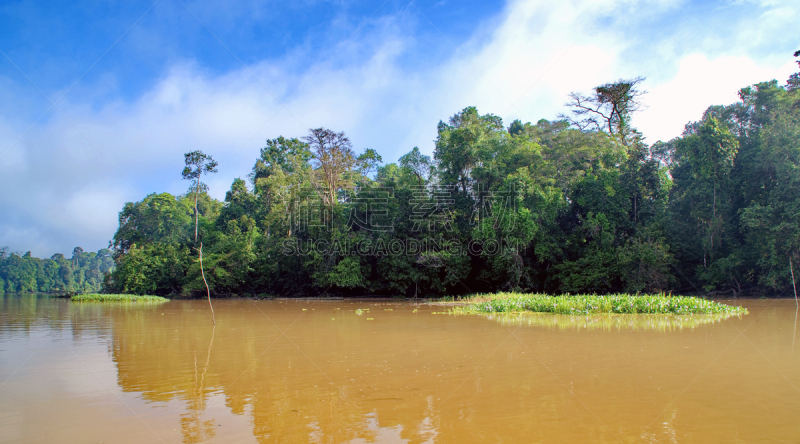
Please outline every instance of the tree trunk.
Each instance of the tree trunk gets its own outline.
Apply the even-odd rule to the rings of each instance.
[[[197,209],[197,205],[199,190],[199,177],[197,183],[196,187],[194,204],[195,220],[195,236],[194,240],[195,244],[197,243],[198,231],[198,224],[199,214]]]
[[[716,181],[714,181],[713,192],[712,215],[714,219],[715,217],[716,219]]]

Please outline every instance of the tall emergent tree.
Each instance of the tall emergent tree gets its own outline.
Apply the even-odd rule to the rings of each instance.
[[[644,81],[643,76],[632,79],[621,79],[615,82],[595,87],[593,95],[584,95],[574,92],[569,95],[571,100],[566,105],[572,108],[573,118],[565,116],[570,122],[583,130],[593,129],[599,131],[605,131],[619,140],[622,144],[627,145],[631,136],[634,131],[630,124],[631,115],[642,107],[638,99],[645,93],[637,88],[638,84]]]
[[[315,172],[312,183],[319,192],[326,206],[332,213],[332,208],[337,204],[339,191],[352,186],[352,170],[359,164],[359,160],[355,155],[350,141],[343,132],[337,133],[331,130],[323,128],[311,129],[308,136],[303,139],[308,143],[312,156],[313,165]],[[376,153],[372,151],[374,159]]]
[[[195,180],[194,192],[195,234],[194,242],[197,243],[199,215],[197,207],[197,201],[201,188],[207,189],[207,187],[200,179],[203,174],[217,173],[217,162],[209,155],[207,155],[201,151],[197,150],[185,154],[185,167],[182,173],[183,180]],[[201,273],[203,280],[207,290],[207,295],[212,314],[212,320],[215,326],[215,318],[212,304],[211,306],[210,292],[203,268],[203,264],[202,241],[198,250]]]
[[[185,154],[185,167],[182,173],[183,179],[195,181],[194,192],[195,234],[194,239],[196,244],[198,233],[198,224],[199,216],[197,208],[197,200],[200,192],[208,187],[201,181],[201,176],[204,174],[216,173],[218,164],[210,155],[207,155],[201,151],[197,150]]]

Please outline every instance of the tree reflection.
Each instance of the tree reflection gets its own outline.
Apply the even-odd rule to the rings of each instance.
[[[194,444],[206,441],[214,437],[216,429],[214,425],[215,421],[213,419],[204,421],[201,419],[202,413],[206,407],[205,378],[210,362],[216,326],[215,324],[212,328],[212,333],[208,348],[205,364],[198,378],[197,356],[196,351],[194,355],[194,377],[195,381],[191,400],[189,400],[187,407],[187,412],[181,416],[181,427],[183,435],[183,442],[187,444]]]
[[[532,325],[546,328],[504,328],[484,318],[413,313],[412,308],[371,306],[371,321],[355,313],[362,304],[312,305],[300,302],[218,301],[218,325],[209,332],[205,309],[195,301],[174,301],[157,310],[111,310],[112,328],[111,354],[118,367],[118,386],[157,404],[178,400],[186,409],[179,418],[184,444],[213,440],[242,441],[226,434],[240,433],[245,422],[258,443],[355,443],[399,442],[413,444],[440,442],[615,442],[615,435],[624,440],[641,440],[643,431],[662,437],[660,431],[642,430],[670,404],[676,413],[675,431],[705,411],[687,395],[674,403],[691,379],[737,332],[734,321],[712,316],[496,316],[491,319],[507,325]],[[654,333],[684,330],[684,334],[629,334],[636,329]],[[703,326],[695,335],[685,331]],[[604,334],[581,334],[588,330]]]
[[[695,315],[647,315],[641,314],[629,315],[613,314],[572,316],[568,315],[558,315],[547,313],[494,313],[492,314],[481,315],[490,320],[494,320],[505,326],[532,326],[561,329],[588,330],[651,330],[664,332],[699,327],[705,325],[719,323],[734,316],[741,319],[741,315],[734,315],[723,313]]]
[[[696,442],[778,440],[797,435],[789,379],[764,377],[778,370],[790,378],[800,361],[791,351],[800,313],[787,307],[757,307],[751,321],[694,317],[600,317],[538,316],[548,322],[506,327],[478,316],[435,316],[410,306],[369,304],[371,321],[355,312],[369,307],[362,303],[331,303],[220,301],[220,323],[209,332],[205,308],[195,301],[174,301],[155,308],[114,305],[73,305],[54,300],[5,300],[0,336],[12,339],[41,331],[57,334],[73,322],[91,343],[89,348],[71,347],[90,367],[108,362],[96,346],[107,341],[119,388],[130,395],[91,394],[91,409],[74,400],[96,376],[71,372],[69,366],[50,371],[54,382],[74,380],[66,398],[52,395],[46,405],[56,412],[68,405],[73,414],[108,424],[139,424],[104,407],[122,400],[157,433],[174,434],[167,442],[243,441],[340,443],[525,442],[570,442],[669,441],[677,436]],[[6,401],[10,408],[21,399],[31,412],[42,406],[40,396]],[[40,354],[32,362],[51,367],[58,357]],[[15,379],[15,383],[41,384],[34,373]],[[67,430],[73,425],[58,416],[50,426]],[[63,442],[86,442],[86,432],[72,426],[78,439]],[[748,409],[756,404],[789,406],[784,409]],[[64,349],[61,357],[73,362],[75,356]],[[21,341],[21,347],[37,347],[37,342]],[[503,323],[519,320],[493,318]]]
[[[394,371],[384,359],[379,366],[357,345],[364,336],[364,320],[351,313],[353,325],[331,333],[329,326],[314,324],[305,327],[308,331],[283,335],[257,312],[238,313],[234,319],[218,313],[220,320],[208,336],[207,323],[198,312],[186,308],[192,305],[172,302],[164,313],[121,311],[111,313],[114,323],[111,351],[118,368],[118,383],[125,391],[140,392],[148,401],[165,402],[175,399],[182,400],[187,410],[179,417],[184,444],[207,441],[219,435],[218,421],[206,417],[217,401],[234,414],[250,416],[254,435],[259,443],[296,442],[340,443],[360,439],[369,442],[384,442],[388,428],[400,426],[403,442],[421,443],[435,434],[433,401],[421,397],[417,388],[409,395],[413,371],[406,370],[402,379],[385,379]],[[299,309],[290,316],[275,318],[278,324],[289,325],[298,315]],[[390,426],[375,428],[367,418],[379,416]],[[392,349],[394,340],[380,346],[383,352]],[[208,396],[213,392],[223,394],[224,398]],[[420,423],[420,428],[407,426]],[[359,355],[358,361],[350,360]]]

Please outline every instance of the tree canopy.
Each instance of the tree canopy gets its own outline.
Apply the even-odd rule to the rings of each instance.
[[[345,133],[319,127],[300,137],[268,139],[247,179],[235,178],[222,203],[208,196],[198,178],[217,167],[209,157],[187,155],[185,177],[193,182],[186,195],[153,194],[123,207],[112,246],[114,269],[105,281],[108,291],[174,295],[204,291],[199,264],[190,257],[196,235],[202,238],[205,275],[213,295],[393,295],[428,296],[508,290],[557,293],[666,291],[724,295],[780,295],[791,289],[789,258],[800,265],[800,91],[794,74],[784,86],[773,80],[742,88],[735,104],[710,106],[699,121],[689,122],[680,138],[648,144],[631,123],[640,106],[642,78],[618,81],[596,87],[590,94],[571,93],[569,117],[532,123],[515,120],[506,126],[501,118],[469,106],[439,124],[431,156],[416,146],[393,163],[384,164],[375,149],[356,149]],[[36,273],[74,276],[57,284],[78,286],[74,265],[62,258],[39,261],[5,253],[0,260],[0,280],[7,292],[41,288]]]
[[[55,254],[51,258],[41,259],[33,257],[30,252],[24,253],[10,252],[6,246],[0,249],[0,292],[97,292],[102,288],[104,279],[114,268],[115,264],[112,251],[108,249],[102,249],[97,252],[86,252],[78,246],[73,250],[71,258],[67,258],[62,254]]]

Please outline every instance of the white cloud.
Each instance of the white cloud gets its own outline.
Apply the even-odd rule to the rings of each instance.
[[[634,123],[646,136],[648,142],[652,143],[658,140],[669,140],[680,135],[686,123],[700,119],[703,113],[710,105],[731,104],[738,100],[738,91],[743,87],[756,83],[773,79],[785,79],[797,69],[787,62],[776,69],[772,66],[759,65],[752,60],[745,57],[725,57],[709,60],[702,54],[690,54],[680,60],[678,72],[673,79],[651,88],[642,100],[648,108],[635,117]]]
[[[323,126],[348,133],[357,149],[375,148],[390,162],[415,146],[432,154],[437,122],[472,104],[482,112],[501,115],[508,123],[516,117],[526,121],[557,117],[569,91],[587,91],[597,84],[640,75],[648,77],[646,102],[650,107],[634,121],[651,141],[676,137],[688,121],[697,119],[708,105],[734,102],[739,87],[776,77],[784,80],[794,65],[770,52],[762,58],[716,53],[718,44],[706,45],[702,37],[691,51],[675,37],[650,42],[637,40],[623,24],[654,19],[675,9],[676,2],[555,2],[521,0],[510,3],[492,27],[477,31],[472,39],[454,46],[452,57],[423,70],[404,65],[404,56],[425,45],[408,32],[408,17],[383,19],[377,29],[346,43],[327,65],[319,60],[297,75],[298,53],[279,60],[266,60],[244,68],[235,67],[223,75],[211,75],[190,60],[170,67],[150,90],[134,101],[114,101],[98,108],[75,99],[58,104],[80,130],[56,114],[36,127],[0,163],[0,244],[46,257],[55,252],[69,253],[76,244],[92,250],[105,247],[116,228],[116,217],[124,202],[143,198],[143,193],[166,191],[176,194],[186,191],[188,184],[180,179],[184,152],[199,149],[213,155],[221,164],[219,173],[208,180],[213,195],[221,199],[235,177],[246,177],[266,138],[305,136],[306,128]],[[10,124],[11,116],[0,116],[0,137],[14,141],[28,128]],[[766,16],[775,23],[786,22],[785,11]],[[762,27],[758,39],[769,41],[769,31]],[[697,31],[710,38],[717,34],[713,28]],[[730,26],[745,26],[748,16]],[[646,59],[640,56],[650,46],[654,48]],[[429,26],[421,17],[415,26]],[[284,109],[278,101],[288,100]]]

